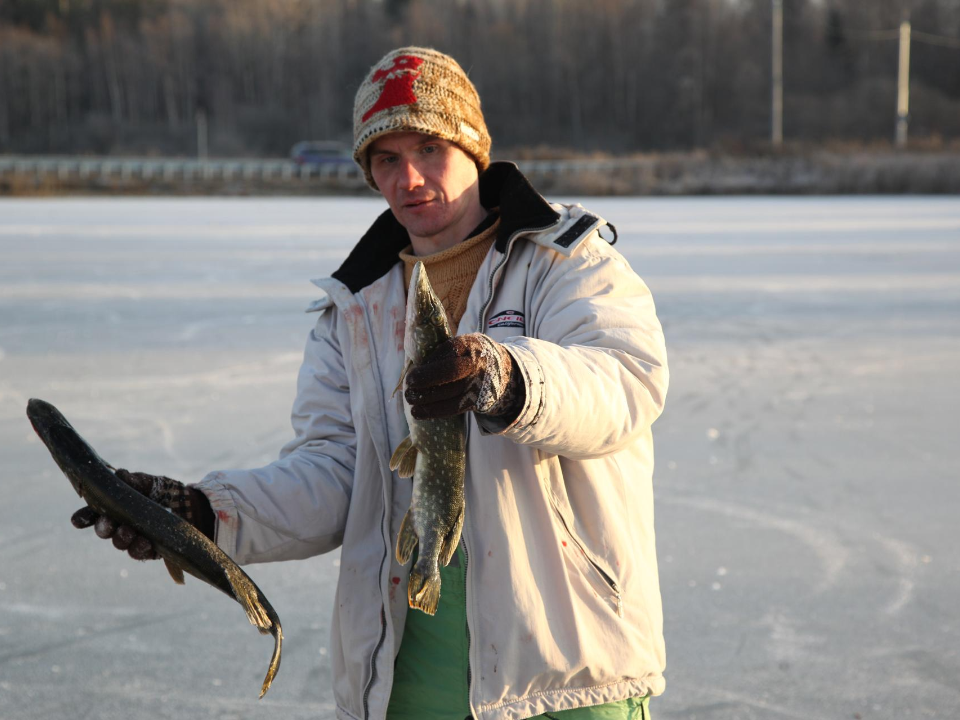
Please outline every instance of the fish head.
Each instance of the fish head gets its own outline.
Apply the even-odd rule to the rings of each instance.
[[[36,433],[48,448],[64,447],[75,442],[83,442],[71,425],[55,406],[45,401],[35,398],[28,400],[27,415]],[[83,498],[83,490],[82,481],[75,469],[65,464],[57,454],[53,454],[53,458],[70,481],[76,492]]]
[[[39,437],[45,441],[49,438],[52,430],[57,427],[73,428],[62,414],[51,404],[38,398],[33,398],[28,401],[27,410],[27,416]]]
[[[418,363],[441,342],[451,336],[451,330],[443,305],[430,284],[423,262],[417,262],[414,268],[408,295],[406,316],[407,330],[405,340],[405,349],[408,359]]]

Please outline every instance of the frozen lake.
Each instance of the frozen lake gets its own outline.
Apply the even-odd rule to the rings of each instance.
[[[655,427],[657,527],[668,653],[667,693],[651,705],[657,720],[749,720],[755,718],[956,718],[960,713],[960,424],[960,199],[888,198],[600,199],[583,202],[619,227],[619,249],[653,289],[668,340],[672,383],[666,411]],[[383,206],[373,199],[93,199],[0,201],[0,720],[172,718],[333,718],[327,648],[337,557],[247,567],[282,616],[285,638],[282,670],[265,700],[255,699],[273,646],[248,625],[239,606],[194,579],[176,588],[159,564],[139,565],[68,522],[79,501],[34,435],[23,412],[29,396],[52,401],[114,465],[195,481],[211,470],[265,464],[289,436],[288,416],[303,342],[315,318],[301,311],[319,292],[306,280],[331,273]]]

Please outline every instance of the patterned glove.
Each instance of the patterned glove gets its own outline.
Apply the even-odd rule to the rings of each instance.
[[[517,416],[522,408],[525,400],[525,388],[520,370],[505,347],[483,334],[475,333],[453,337],[444,342],[420,364],[407,373],[405,397],[415,418],[424,419],[447,417],[470,411],[493,416]]]
[[[194,525],[212,539],[215,521],[208,500],[201,492],[170,478],[117,469],[116,476],[138,491]],[[127,551],[132,558],[139,560],[158,559],[158,555],[151,541],[137,533],[132,527],[120,524],[105,515],[101,515],[88,505],[75,512],[71,519],[72,524],[79,529],[94,526],[96,534],[103,539],[112,538],[115,548]]]

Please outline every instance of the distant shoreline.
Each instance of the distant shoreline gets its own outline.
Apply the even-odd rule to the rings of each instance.
[[[513,155],[536,187],[544,194],[599,196],[771,195],[960,194],[960,150],[924,150],[802,149],[732,153],[697,151],[620,156],[572,155],[551,158],[543,151],[521,151]],[[85,196],[363,196],[371,193],[354,167],[345,172],[306,172],[284,160],[213,159],[204,164],[194,160],[169,158],[49,158],[0,156],[0,197]]]

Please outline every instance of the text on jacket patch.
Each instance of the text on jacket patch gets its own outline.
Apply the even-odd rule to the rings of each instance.
[[[508,309],[497,313],[488,321],[488,329],[500,327],[506,327],[525,328],[524,316],[522,312],[518,310],[512,310]]]

